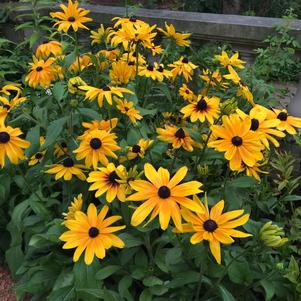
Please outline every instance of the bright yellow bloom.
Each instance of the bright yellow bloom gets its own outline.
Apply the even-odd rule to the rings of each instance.
[[[101,24],[97,31],[91,31],[91,33],[90,37],[92,40],[91,44],[93,45],[96,44],[101,44],[103,40],[105,43],[109,43],[110,41],[109,37],[108,39],[108,35],[112,30],[111,26],[105,29],[103,24]]]
[[[85,99],[87,99],[91,101],[95,100],[97,98],[100,109],[103,105],[103,100],[105,99],[111,106],[112,104],[112,96],[116,96],[122,98],[123,98],[123,93],[135,94],[132,91],[126,88],[118,87],[105,86],[101,88],[98,88],[90,86],[80,86],[79,88],[83,90],[87,91],[86,94]]]
[[[60,42],[56,41],[47,41],[37,47],[35,56],[40,59],[45,59],[49,57],[50,55],[57,56],[61,55],[62,53],[62,45]]]
[[[71,94],[75,94],[84,95],[85,93],[86,92],[82,90],[78,87],[82,86],[86,86],[87,85],[86,83],[81,77],[77,76],[78,77],[73,77],[68,80],[68,90]]]
[[[64,142],[58,143],[56,143],[54,147],[54,156],[58,158],[62,156],[67,154],[68,150],[68,148],[66,142],[62,141]]]
[[[13,96],[15,96],[12,98],[19,98],[22,93],[22,89],[20,88],[20,84],[11,83],[11,84],[4,85],[0,90],[0,93],[2,93],[10,97]]]
[[[29,166],[31,166],[35,165],[39,163],[43,160],[47,150],[42,150],[44,151],[40,151],[33,155],[30,159],[28,163]],[[40,146],[44,145],[45,139],[42,135],[40,138]]]
[[[189,89],[186,84],[184,84],[180,87],[179,91],[179,95],[183,97],[184,100],[186,100],[190,102],[192,102],[197,99],[197,97],[192,90]]]
[[[63,163],[55,164],[54,164],[47,170],[44,172],[51,174],[55,174],[55,180],[59,180],[60,178],[64,178],[65,181],[69,181],[71,180],[73,176],[75,176],[80,179],[80,180],[85,181],[86,177],[83,172],[82,170],[84,166],[79,164],[75,164],[74,160],[72,158],[68,157],[61,162]]]
[[[189,38],[191,34],[187,33],[185,34],[176,32],[174,27],[172,24],[168,25],[167,25],[166,21],[165,24],[166,31],[163,31],[165,30],[159,28],[158,30],[162,32],[165,36],[173,40],[177,45],[185,47],[189,47],[191,42],[187,39]]]
[[[230,161],[230,166],[231,170],[240,170],[242,163],[251,167],[255,165],[257,161],[261,161],[263,158],[261,151],[264,147],[260,140],[260,136],[258,133],[251,130],[251,120],[241,120],[237,114],[232,114],[231,116],[222,116],[223,125],[212,125],[211,129],[213,133],[217,139],[208,143],[208,146],[214,148],[220,152],[225,152],[225,158]]]
[[[144,173],[148,181],[142,180],[135,180],[130,183],[131,187],[137,192],[128,197],[127,200],[132,201],[143,201],[143,204],[136,209],[131,219],[131,223],[134,227],[140,225],[152,211],[152,213],[148,223],[152,221],[155,217],[159,215],[159,220],[161,229],[166,230],[171,219],[172,219],[177,228],[182,230],[181,216],[180,211],[180,206],[196,212],[203,213],[203,209],[199,203],[189,199],[188,196],[195,195],[201,192],[200,188],[202,183],[195,181],[179,184],[186,176],[188,168],[184,166],[179,169],[174,176],[170,180],[170,174],[168,170],[160,167],[157,172],[151,164],[147,163],[144,166]]]
[[[154,140],[144,139],[143,138],[139,140],[138,143],[130,147],[127,154],[127,159],[130,160],[136,159],[137,157],[144,158],[145,152],[152,144]]]
[[[99,170],[90,172],[86,182],[93,183],[89,188],[90,191],[96,190],[95,197],[97,198],[106,193],[106,200],[110,203],[117,197],[120,201],[124,202],[126,198],[125,193],[125,186],[117,181],[121,179],[119,175],[126,173],[126,168],[122,165],[115,167],[114,163],[109,163],[106,167],[98,168]]]
[[[76,153],[76,159],[79,160],[85,159],[85,164],[87,168],[93,167],[95,169],[97,168],[98,162],[105,166],[109,164],[107,157],[118,158],[114,152],[120,149],[115,140],[117,139],[116,134],[112,133],[102,130],[92,130],[77,138],[80,140],[82,140],[79,147],[73,152]]]
[[[198,120],[201,122],[205,122],[206,119],[209,123],[213,124],[215,118],[216,119],[217,119],[220,113],[220,107],[219,109],[220,99],[217,97],[204,97],[201,95],[199,95],[196,101],[190,104],[189,104],[181,109],[180,112],[184,114],[184,118],[189,117],[190,117],[191,122],[195,122]]]
[[[256,132],[260,135],[260,139],[263,145],[269,150],[269,140],[277,147],[279,147],[279,143],[273,136],[282,138],[286,135],[282,132],[275,129],[279,125],[281,121],[276,118],[272,119],[268,119],[269,110],[259,105],[257,105],[251,109],[248,116],[242,111],[238,109],[237,110],[238,115],[244,120],[248,119],[251,120],[251,130]]]
[[[143,118],[140,114],[140,111],[134,108],[134,103],[126,100],[122,100],[116,99],[116,104],[117,102],[116,108],[123,114],[127,115],[133,124],[137,122],[137,120],[141,120]]]
[[[112,68],[109,73],[110,79],[111,77],[111,82],[116,85],[127,84],[129,83],[129,81],[134,79],[135,77],[135,73],[132,67],[130,66],[129,66],[127,62],[123,61],[112,62]]]
[[[156,61],[154,64],[150,64],[146,66],[140,66],[138,75],[141,76],[148,77],[146,78],[151,78],[154,80],[163,81],[165,76],[167,78],[168,78],[172,77],[172,73],[169,71],[164,69],[164,65],[162,64],[159,65]]]
[[[281,131],[285,131],[291,135],[295,135],[296,133],[296,129],[294,128],[301,128],[301,118],[296,117],[288,115],[287,110],[283,109],[284,110],[277,109],[273,109],[268,111],[268,119],[272,119],[276,118],[281,121],[280,122],[277,127],[277,129]]]
[[[111,118],[113,119],[105,120],[100,120],[102,121],[95,120],[90,122],[83,122],[82,125],[84,128],[88,128],[87,129],[83,135],[81,136],[83,136],[91,131],[96,130],[94,129],[109,131],[113,129],[117,126],[118,120],[118,118]]]
[[[198,76],[203,80],[209,85],[214,86],[218,86],[222,88],[227,88],[229,85],[230,84],[224,81],[223,82],[223,77],[218,69],[212,72],[208,69],[204,69],[206,70],[203,70],[203,75]]]
[[[67,32],[71,26],[75,32],[77,32],[79,28],[86,29],[90,30],[89,29],[89,28],[82,24],[84,23],[92,21],[92,19],[90,18],[85,17],[90,11],[82,8],[78,8],[78,3],[76,0],[74,3],[70,0],[68,2],[68,6],[63,5],[65,4],[60,4],[60,6],[63,11],[64,12],[56,12],[50,13],[51,17],[61,20],[54,24],[54,26],[58,26],[58,31],[62,31]]]
[[[247,176],[252,177],[253,177],[258,181],[260,182],[261,181],[259,173],[260,175],[260,173],[264,174],[268,174],[268,172],[260,169],[260,167],[266,164],[267,163],[255,163],[255,165],[251,167],[244,164],[242,164],[242,166],[239,172],[245,171]]]
[[[92,65],[93,65],[92,60],[87,54],[85,54],[80,57],[75,59],[75,61],[70,65],[69,70],[71,72],[75,73],[79,71],[79,70],[82,71],[88,67]]]
[[[178,148],[182,147],[187,151],[192,152],[193,150],[193,146],[195,143],[188,133],[182,128],[177,128],[179,127],[173,126],[165,125],[165,129],[161,128],[157,128],[157,133],[159,134],[158,139],[168,143],[171,143],[173,148],[176,149],[180,149]]]
[[[173,80],[178,76],[183,75],[186,81],[187,82],[191,80],[194,73],[194,71],[192,71],[198,67],[191,62],[189,62],[187,58],[182,56],[180,59],[172,64],[168,64],[170,65],[168,66],[173,68],[171,71],[173,76]]]
[[[182,217],[188,223],[183,225],[183,231],[178,229],[174,232],[196,232],[191,237],[190,242],[193,244],[201,243],[204,239],[208,241],[211,252],[218,264],[221,264],[221,248],[220,244],[230,244],[234,243],[233,238],[245,238],[253,235],[234,229],[235,228],[245,224],[249,219],[249,214],[244,214],[244,210],[235,210],[224,213],[222,213],[224,206],[224,201],[222,200],[217,203],[209,211],[207,203],[205,206],[195,195],[195,201],[200,203],[204,212],[195,214],[185,208],[181,210]]]
[[[228,68],[229,74],[224,75],[223,77],[229,80],[232,80],[235,84],[239,84],[241,83],[241,79],[237,73],[233,68],[232,66],[228,66]]]
[[[244,84],[239,84],[239,87],[237,91],[237,96],[241,96],[245,99],[253,106],[257,105],[255,104],[253,99],[253,95],[247,86],[243,85]]]
[[[244,68],[244,65],[246,62],[239,59],[239,53],[237,52],[229,58],[228,54],[224,51],[223,50],[221,55],[215,55],[215,57],[220,63],[222,65],[225,67],[231,66],[236,67],[242,69]]]
[[[112,247],[123,248],[125,243],[117,236],[113,234],[115,232],[125,228],[125,226],[109,226],[122,218],[119,216],[113,216],[105,218],[109,210],[108,206],[103,206],[99,214],[97,214],[97,209],[94,204],[90,204],[86,214],[80,211],[75,212],[74,216],[74,220],[68,220],[64,222],[65,226],[70,229],[62,234],[59,239],[65,242],[62,249],[71,249],[76,248],[73,258],[74,263],[78,261],[82,253],[85,251],[85,255],[84,260],[87,265],[90,265],[93,261],[95,254],[98,259],[103,259],[106,254],[106,250]]]
[[[3,107],[4,108],[9,112],[17,106],[25,101],[26,101],[27,98],[25,97],[15,97],[11,100],[8,99],[8,98],[0,96],[0,102]]]
[[[5,127],[4,122],[0,122],[0,165],[2,169],[5,165],[5,157],[7,156],[10,162],[14,164],[18,164],[20,160],[25,159],[25,158],[23,150],[24,149],[28,148],[30,146],[30,142],[24,140],[18,137],[18,136],[22,135],[22,131],[18,128],[13,128],[9,126]]]
[[[75,196],[73,202],[71,202],[71,206],[68,207],[68,212],[63,214],[65,220],[74,220],[75,218],[75,213],[82,210],[83,203],[82,194],[79,194],[76,198]]]
[[[280,227],[274,224],[272,224],[272,221],[268,221],[270,222],[265,223],[260,230],[259,235],[260,238],[266,246],[271,247],[277,248],[282,246],[286,243],[288,242],[288,238],[284,237],[285,233],[282,227]]]
[[[45,61],[41,59],[42,60],[39,60],[35,57],[33,57],[33,63],[28,64],[31,66],[29,74],[25,77],[25,81],[28,81],[29,86],[35,88],[39,85],[45,88],[50,86],[51,82],[55,79],[56,75],[55,76],[55,71],[52,65],[54,59],[50,58],[49,58]]]

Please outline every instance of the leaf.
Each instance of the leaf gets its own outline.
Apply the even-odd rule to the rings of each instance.
[[[227,183],[227,184],[237,188],[249,188],[255,185],[256,183],[256,179],[252,177],[245,176],[241,176],[243,177],[240,177]]]
[[[63,287],[59,289],[52,291],[48,296],[46,300],[47,301],[72,301],[76,300],[76,296],[74,287],[71,285],[69,286]]]
[[[233,296],[226,288],[221,285],[218,285],[217,288],[218,288],[218,292],[221,297],[223,301],[236,301],[236,300]]]
[[[165,257],[165,261],[168,266],[179,263],[182,259],[181,258],[182,252],[181,248],[173,248],[168,250]]]
[[[47,129],[46,137],[45,142],[42,147],[42,149],[45,149],[54,143],[62,131],[67,120],[67,117],[64,117],[51,122]]]
[[[141,239],[134,236],[128,233],[123,233],[118,236],[123,240],[125,244],[125,248],[130,248],[135,247],[141,245],[143,245],[143,241]]]
[[[101,116],[100,115],[98,112],[92,109],[88,108],[80,108],[76,109],[80,112],[80,114],[96,120],[99,120]]]
[[[38,151],[40,147],[40,127],[41,126],[37,125],[36,126],[32,128],[28,131],[26,136],[26,140],[30,142],[30,147],[25,150],[25,155],[29,157]]]
[[[31,35],[29,40],[30,46],[31,47],[38,41],[40,37],[40,33],[38,32],[36,32]]]
[[[167,287],[172,288],[181,287],[187,284],[192,283],[198,282],[200,279],[200,275],[198,272],[192,271],[188,271],[184,272],[181,272],[175,275],[173,280],[170,281],[167,285]]]
[[[143,281],[143,283],[144,285],[149,287],[157,285],[162,285],[163,283],[163,281],[157,277],[153,276],[150,276],[146,278]]]
[[[104,291],[101,289],[95,289],[81,288],[83,289],[78,289],[76,290],[79,294],[87,296],[88,294],[88,296],[97,298],[98,301],[100,297],[101,298],[104,298]],[[90,298],[89,299],[90,301]]]
[[[56,83],[55,83],[52,89],[53,94],[54,98],[58,101],[61,101],[64,97],[67,91],[66,84],[63,82],[58,82]]]
[[[21,245],[16,245],[18,246],[14,246],[8,249],[5,254],[6,260],[8,264],[10,270],[13,275],[15,275],[20,266],[23,264],[24,256],[23,251],[22,253]]]
[[[103,280],[109,277],[122,268],[118,265],[110,265],[101,269],[96,273],[95,278],[98,280]]]
[[[231,281],[237,284],[248,284],[250,283],[252,278],[251,273],[249,266],[250,265],[246,262],[233,262],[230,266],[228,270],[228,274]]]
[[[283,198],[284,203],[285,202],[288,202],[297,201],[301,200],[301,196],[297,195],[289,195]]]
[[[121,298],[123,298],[129,301],[134,301],[134,299],[130,293],[129,291],[129,287],[131,286],[133,281],[131,277],[132,276],[126,275],[119,281],[118,286],[118,290]]]
[[[139,298],[139,301],[152,301],[152,295],[149,289],[145,289],[141,294]]]
[[[141,137],[141,136],[138,130],[134,129],[135,128],[130,128],[129,132],[128,130],[127,139],[126,138],[128,145],[133,145],[137,143],[137,142]]]
[[[264,279],[260,281],[260,283],[264,289],[266,297],[265,295],[265,301],[269,301],[272,300],[272,299],[275,294],[275,288],[274,283],[269,280]]]
[[[76,49],[74,49],[71,53],[65,56],[64,61],[64,66],[67,70],[69,68],[71,64],[75,61],[76,57]]]

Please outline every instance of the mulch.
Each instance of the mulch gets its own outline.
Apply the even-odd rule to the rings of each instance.
[[[13,280],[12,280],[8,271],[1,267],[0,268],[0,301],[16,301],[16,298],[13,292],[12,293],[12,288],[14,284]]]

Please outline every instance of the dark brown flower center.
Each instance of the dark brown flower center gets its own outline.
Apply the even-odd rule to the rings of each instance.
[[[128,65],[131,66],[135,65],[135,62],[129,62]]]
[[[185,92],[186,94],[190,94],[190,91],[186,89]]]
[[[148,65],[147,68],[147,70],[152,71],[154,70],[154,66],[152,65]]]
[[[10,110],[11,106],[7,104],[4,104],[3,107],[8,110]]]
[[[183,129],[181,128],[180,128],[176,131],[175,136],[180,139],[186,138],[185,137],[185,133]]]
[[[37,72],[39,72],[43,70],[43,67],[42,66],[38,66],[36,69]]]
[[[188,63],[188,59],[187,58],[183,58],[182,61],[182,63]]]
[[[43,154],[38,152],[38,153],[35,154],[35,159],[39,160],[40,159],[43,157]]]
[[[6,143],[10,141],[10,135],[6,132],[0,132],[0,143]]]
[[[99,234],[99,229],[95,227],[92,227],[89,229],[89,233],[88,233],[90,237],[90,238],[94,238],[98,236]]]
[[[69,17],[68,20],[70,22],[74,22],[75,20],[75,18],[73,17]]]
[[[277,117],[278,119],[282,121],[286,121],[288,116],[287,113],[284,112],[280,112]]]
[[[141,151],[141,147],[138,145],[133,145],[132,150],[132,152],[137,153],[139,153]]]
[[[232,139],[232,144],[236,146],[241,146],[243,142],[242,138],[238,136],[234,136]]]
[[[251,125],[250,129],[254,131],[256,131],[258,129],[259,125],[259,121],[257,119],[253,118],[251,121]]]
[[[111,88],[108,86],[103,86],[102,89],[104,91],[111,91]]]
[[[206,231],[210,232],[214,232],[218,227],[217,223],[213,220],[209,219],[210,220],[205,221],[203,225],[203,227]]]
[[[203,97],[197,104],[196,106],[197,110],[202,111],[206,110],[207,108],[207,103],[205,99]]]
[[[109,182],[113,184],[120,184],[115,180],[120,180],[120,179],[116,172],[114,171],[110,173],[108,177]]]
[[[102,143],[100,139],[98,138],[92,138],[90,141],[90,145],[92,149],[96,150],[100,148],[102,145]]]
[[[135,23],[137,20],[138,19],[134,16],[133,16],[129,18],[130,21]]]
[[[165,69],[161,66],[160,66],[156,69],[160,72],[163,72],[164,70]]]
[[[68,145],[64,142],[62,142],[61,145],[62,148],[66,148],[67,146]]]
[[[66,158],[63,162],[63,166],[69,168],[69,167],[73,167],[74,166],[74,162],[72,158]]]
[[[158,191],[158,194],[160,198],[165,199],[169,197],[170,197],[171,191],[170,193],[170,189],[166,186],[161,186]]]

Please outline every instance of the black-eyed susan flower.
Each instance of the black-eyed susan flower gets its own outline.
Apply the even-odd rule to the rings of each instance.
[[[58,158],[62,156],[67,154],[68,150],[68,147],[66,142],[65,141],[61,141],[63,142],[57,143],[54,145],[54,156]]]
[[[167,37],[173,40],[177,45],[185,47],[189,47],[191,42],[190,42],[189,38],[191,34],[187,33],[182,33],[176,32],[174,27],[172,24],[168,25],[167,25],[166,21],[165,24],[166,31],[160,28],[158,30],[164,34]]]
[[[87,129],[83,135],[84,135],[96,129],[101,130],[109,131],[113,129],[117,126],[118,120],[118,118],[111,118],[113,119],[105,120],[100,120],[102,121],[95,120],[91,122],[84,122],[83,121],[82,126]]]
[[[186,84],[184,84],[180,87],[179,91],[179,95],[182,96],[183,99],[188,101],[191,102],[192,102],[197,99],[197,97],[191,89],[190,90]]]
[[[173,148],[176,149],[180,149],[178,148],[182,147],[187,151],[192,152],[193,150],[194,141],[193,140],[187,132],[182,128],[178,128],[177,126],[173,126],[165,125],[165,128],[157,128],[158,138],[158,139],[168,143],[171,143]]]
[[[8,113],[20,104],[24,102],[28,98],[24,97],[17,97],[17,96],[10,100],[9,98],[0,96],[0,105],[7,110]]]
[[[279,147],[279,143],[273,136],[280,137],[278,138],[282,138],[286,135],[279,130],[275,129],[281,122],[278,118],[268,119],[269,110],[259,105],[257,105],[251,109],[248,115],[239,109],[236,110],[238,114],[243,120],[250,119],[251,121],[251,130],[259,133],[262,144],[269,150],[269,140],[277,147]]]
[[[79,160],[85,159],[85,166],[89,169],[92,165],[95,170],[99,162],[106,167],[109,163],[107,157],[117,158],[117,156],[114,152],[120,149],[116,142],[117,137],[116,134],[107,131],[101,130],[93,130],[77,138],[82,140],[78,148],[73,152],[76,153],[76,159]]]
[[[195,201],[202,205],[203,212],[195,214],[185,208],[182,208],[181,213],[182,217],[188,223],[183,225],[183,232],[194,232],[190,240],[191,244],[196,244],[206,240],[208,241],[211,252],[218,264],[221,264],[221,244],[230,244],[234,243],[234,238],[245,238],[253,235],[234,229],[237,227],[245,224],[249,219],[249,214],[244,214],[244,210],[236,210],[223,213],[222,212],[224,208],[224,201],[222,200],[217,203],[209,211],[207,203],[205,206],[195,195]],[[177,230],[174,232],[182,232]]]
[[[117,102],[116,108],[123,114],[129,117],[130,120],[133,124],[137,122],[137,120],[141,120],[143,118],[140,114],[140,111],[136,109],[135,110],[134,104],[133,102],[125,100],[116,99],[116,104]]]
[[[250,177],[254,177],[256,180],[260,182],[261,181],[260,176],[260,174],[268,174],[268,172],[261,169],[261,165],[262,166],[266,165],[266,162],[262,163],[258,163],[258,162],[253,166],[248,166],[244,164],[242,164],[241,170],[238,171],[241,172],[245,171],[246,175]]]
[[[110,41],[108,37],[108,35],[112,30],[112,28],[110,27],[104,28],[104,25],[102,24],[100,24],[100,27],[96,30],[98,31],[91,31],[91,33],[90,38],[92,39],[91,43],[92,45],[97,44],[99,44],[99,46],[102,42],[109,43]]]
[[[9,98],[18,98],[20,97],[22,93],[22,89],[20,88],[20,84],[12,83],[5,85],[1,88],[0,89],[0,93],[9,96]]]
[[[31,143],[27,141],[20,138],[18,136],[22,135],[22,131],[18,128],[14,128],[9,126],[4,126],[4,122],[0,122],[0,165],[2,169],[5,165],[5,160],[6,156],[7,156],[10,162],[14,164],[18,164],[20,160],[26,159],[25,158],[23,149],[29,148],[30,144]]]
[[[79,194],[76,198],[75,196],[73,202],[71,202],[70,206],[68,208],[68,212],[63,214],[65,220],[74,220],[75,218],[75,213],[82,210],[83,203],[82,194]]]
[[[111,77],[111,82],[116,85],[127,84],[128,84],[130,80],[134,79],[135,75],[134,69],[130,66],[129,66],[127,62],[120,60],[121,61],[113,62],[112,64],[112,68],[109,73],[110,79]]]
[[[85,99],[92,101],[96,99],[98,100],[98,103],[99,107],[103,107],[103,102],[104,98],[111,106],[112,104],[112,97],[115,96],[122,98],[123,98],[123,93],[135,94],[132,91],[126,88],[121,87],[103,86],[102,88],[98,88],[90,86],[80,86],[79,88],[86,91],[86,94]]]
[[[146,218],[152,212],[149,222],[159,215],[159,220],[161,229],[166,230],[171,218],[178,229],[182,229],[180,206],[184,207],[195,212],[203,213],[203,209],[198,202],[196,202],[188,198],[188,196],[195,195],[201,192],[200,188],[202,183],[195,181],[179,184],[186,176],[188,169],[187,167],[181,167],[171,179],[169,171],[161,167],[156,171],[154,167],[147,162],[144,166],[144,173],[148,181],[142,180],[135,180],[129,183],[136,192],[128,197],[127,200],[132,201],[143,201],[142,205],[135,209],[131,219],[131,223],[134,227],[140,225]]]
[[[47,150],[42,150],[44,151],[40,151],[34,154],[30,159],[28,163],[29,166],[32,166],[37,164],[41,162],[44,158]],[[40,138],[40,146],[44,145],[45,139],[42,135]]]
[[[220,63],[222,66],[226,67],[231,66],[243,69],[246,62],[239,59],[239,53],[237,52],[230,57],[228,55],[226,51],[222,51],[221,55],[215,55],[215,59],[217,59]]]
[[[112,247],[123,248],[125,243],[117,236],[113,234],[115,232],[125,228],[125,226],[111,226],[112,224],[121,219],[121,216],[112,216],[105,218],[109,210],[108,206],[103,206],[99,214],[97,214],[97,209],[94,204],[90,204],[86,214],[80,211],[75,212],[74,219],[65,221],[64,224],[69,230],[62,234],[59,239],[65,242],[62,249],[71,249],[76,248],[73,258],[74,263],[78,261],[82,253],[85,251],[84,261],[88,266],[92,263],[95,256],[100,259],[104,258],[106,254],[106,250]]]
[[[30,87],[36,88],[37,86],[41,86],[45,88],[50,86],[51,82],[55,79],[56,76],[55,71],[52,65],[53,63],[53,58],[48,58],[45,62],[43,59],[39,59],[35,57],[33,57],[33,63],[30,63],[30,70],[29,74],[25,77],[25,81],[27,81]]]
[[[228,66],[228,68],[229,74],[224,75],[223,77],[229,80],[232,80],[234,84],[239,84],[241,83],[241,79],[237,73],[232,66]]]
[[[36,52],[36,57],[40,59],[47,59],[48,57],[52,55],[54,56],[58,56],[62,54],[62,45],[60,42],[56,41],[46,41],[37,47]]]
[[[172,77],[172,75],[171,71],[164,69],[164,65],[163,64],[159,64],[156,62],[153,64],[149,64],[146,66],[140,66],[138,75],[144,77],[151,78],[154,80],[162,81],[165,79],[163,78],[168,78]]]
[[[0,106],[0,127],[4,127],[5,125],[5,121],[8,115],[8,111],[9,113],[8,109],[2,106]]]
[[[152,145],[153,141],[154,140],[144,139],[143,138],[139,140],[138,143],[130,147],[127,153],[127,158],[128,160],[132,160],[138,157],[143,158],[147,149]]]
[[[76,72],[82,71],[93,64],[92,60],[90,56],[86,54],[85,54],[77,58],[76,58],[74,62],[70,65],[69,70],[69,71],[73,73],[78,73]]]
[[[291,135],[295,135],[296,133],[296,129],[294,128],[301,128],[301,118],[296,117],[289,115],[286,109],[281,109],[283,110],[277,109],[273,109],[268,111],[268,119],[272,119],[277,118],[281,122],[277,125],[277,129],[281,131],[285,131]]]
[[[253,106],[255,106],[256,105],[254,101],[254,98],[252,93],[248,87],[249,86],[244,85],[240,83],[237,91],[237,96],[241,96],[245,99]]]
[[[75,176],[80,179],[80,180],[85,181],[86,177],[83,172],[84,166],[79,164],[75,164],[74,160],[70,157],[66,157],[61,163],[55,164],[54,164],[47,170],[44,172],[51,174],[55,174],[55,180],[60,180],[58,179],[62,178],[66,181],[70,181],[71,180],[73,176]]]
[[[180,112],[184,114],[184,118],[189,117],[190,117],[191,122],[195,122],[198,120],[201,122],[205,122],[206,119],[209,123],[213,124],[214,120],[218,118],[220,112],[219,103],[220,105],[220,100],[219,98],[214,96],[210,97],[199,95],[197,99],[197,100],[192,103],[189,104],[181,109]]]
[[[228,87],[229,85],[229,83],[224,80],[222,75],[219,70],[220,69],[215,70],[212,72],[208,69],[204,69],[203,72],[203,74],[199,76],[199,77],[209,85],[212,86],[219,86],[219,87],[224,89]]]
[[[242,120],[236,113],[231,115],[222,117],[223,125],[212,125],[211,128],[212,132],[217,139],[208,143],[208,146],[214,148],[220,152],[225,152],[225,158],[230,161],[230,166],[231,170],[240,170],[242,163],[251,167],[255,165],[257,162],[262,160],[263,158],[261,151],[264,147],[260,140],[260,135],[256,132],[251,130],[251,120]]]
[[[60,6],[63,11],[64,12],[56,12],[50,13],[51,17],[60,20],[55,23],[54,26],[58,26],[58,31],[59,31],[67,32],[71,26],[75,33],[80,28],[89,30],[90,29],[83,24],[92,21],[92,19],[85,16],[91,11],[82,8],[78,8],[78,3],[76,0],[74,3],[70,0],[68,2],[68,6],[63,5],[65,4],[60,4]]]
[[[73,77],[68,80],[68,90],[71,94],[75,94],[84,95],[85,93],[86,92],[82,90],[78,87],[82,86],[86,86],[87,85],[86,83],[81,77],[77,76],[78,77]]]
[[[111,203],[116,197],[121,201],[125,201],[126,197],[125,193],[126,189],[125,185],[121,184],[117,181],[122,178],[122,176],[126,171],[125,167],[122,165],[115,167],[114,163],[109,163],[106,167],[98,168],[98,171],[93,171],[89,173],[89,177],[88,177],[86,182],[93,183],[89,188],[90,191],[96,190],[95,195],[97,198],[106,193],[106,200]]]
[[[194,73],[194,69],[198,68],[197,67],[196,65],[191,62],[185,57],[182,56],[179,60],[171,64],[169,64],[169,67],[173,68],[171,71],[171,72],[173,76],[173,80],[178,76],[179,76],[183,75],[186,81],[187,82],[191,80]]]

